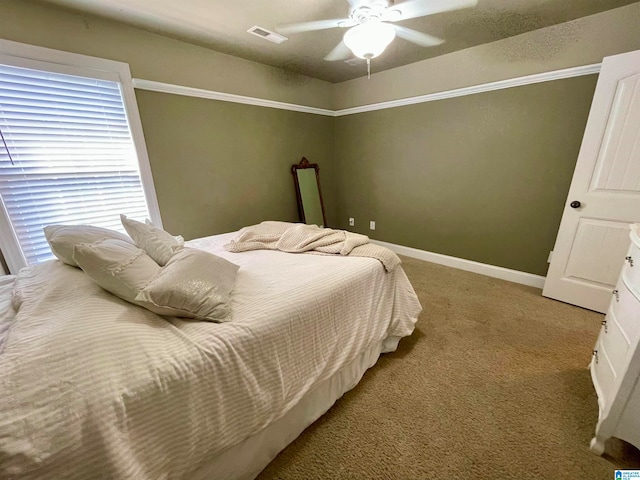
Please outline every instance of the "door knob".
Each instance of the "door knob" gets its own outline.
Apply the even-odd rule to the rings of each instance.
[[[570,204],[571,207],[575,209],[575,208],[579,208],[581,206],[581,202],[579,201],[572,201]]]

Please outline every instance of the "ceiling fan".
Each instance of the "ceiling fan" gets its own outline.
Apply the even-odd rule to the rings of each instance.
[[[445,40],[395,24],[400,21],[470,7],[477,5],[477,0],[408,0],[395,4],[393,0],[347,0],[350,5],[348,18],[322,20],[289,24],[276,27],[277,31],[285,35],[334,28],[349,28],[341,41],[324,59],[328,61],[344,60],[353,55],[366,60],[369,66],[371,59],[380,55],[396,36],[423,47],[431,47],[441,44]]]

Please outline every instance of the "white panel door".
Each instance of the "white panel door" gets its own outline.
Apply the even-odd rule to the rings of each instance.
[[[640,222],[640,51],[604,58],[584,136],[542,295],[593,310],[605,313],[629,244],[629,223]]]

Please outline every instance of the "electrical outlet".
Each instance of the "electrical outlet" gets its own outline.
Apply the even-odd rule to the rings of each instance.
[[[370,221],[370,230],[375,230],[376,226],[376,225],[375,221]]]
[[[354,226],[355,224],[355,219],[352,217],[350,217],[349,220],[349,226]]]

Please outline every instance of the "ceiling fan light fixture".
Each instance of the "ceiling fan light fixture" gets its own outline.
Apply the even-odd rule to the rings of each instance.
[[[391,25],[383,22],[375,21],[369,21],[348,30],[344,36],[343,41],[352,52],[356,56],[363,59],[371,59],[380,55],[393,40],[396,34],[395,28]]]

